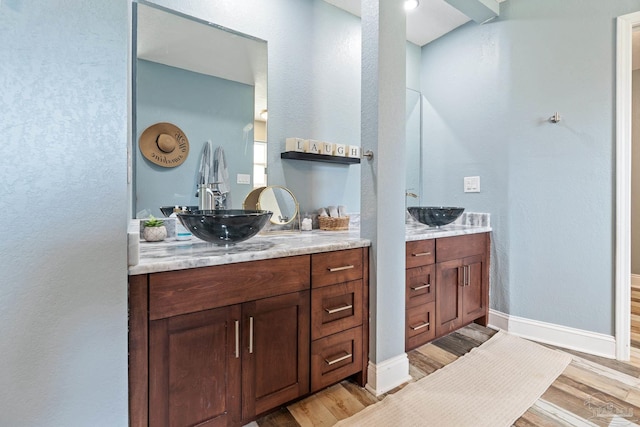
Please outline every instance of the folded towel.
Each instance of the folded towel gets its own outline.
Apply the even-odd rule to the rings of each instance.
[[[221,194],[229,193],[230,191],[229,174],[227,169],[225,153],[223,147],[217,147],[214,154],[213,167],[213,180],[209,182],[214,182],[218,183],[218,188]]]

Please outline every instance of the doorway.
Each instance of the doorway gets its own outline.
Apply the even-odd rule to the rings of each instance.
[[[640,28],[640,12],[630,14],[618,17],[617,21],[616,66],[616,225],[615,290],[615,316],[616,358],[620,360],[629,360],[630,356],[631,316],[631,203],[632,105],[632,57],[633,35],[634,29]]]

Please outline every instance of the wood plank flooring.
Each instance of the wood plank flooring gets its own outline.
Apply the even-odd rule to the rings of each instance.
[[[640,357],[635,357],[628,363],[587,355],[573,351],[563,350],[572,356],[572,362],[533,406],[513,424],[517,427],[544,426],[611,426],[640,425]],[[350,381],[344,381],[329,388],[263,417],[250,424],[250,426],[269,427],[306,427],[329,426],[356,413],[366,407],[401,389],[401,386],[378,398]],[[450,363],[490,338],[496,331],[475,324],[471,324],[447,336],[409,352],[410,372],[414,382]],[[640,320],[640,288],[638,297],[638,315]],[[638,346],[640,347],[640,329],[637,329]],[[461,427],[457,426],[437,426],[442,427]]]

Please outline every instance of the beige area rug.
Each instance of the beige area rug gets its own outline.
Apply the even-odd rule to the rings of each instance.
[[[510,426],[540,397],[571,361],[570,355],[550,349],[504,332],[499,332],[489,340],[448,365],[386,397],[381,401],[338,423],[337,426],[366,426],[395,427],[418,426],[454,427],[491,427]]]

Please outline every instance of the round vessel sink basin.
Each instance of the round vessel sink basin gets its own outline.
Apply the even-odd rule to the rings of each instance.
[[[173,212],[173,208],[174,210],[175,206],[163,206],[159,208],[162,213],[165,217],[169,217]],[[186,206],[187,210],[187,211],[192,212],[197,210],[200,208],[197,206]],[[182,209],[183,205],[178,206]]]
[[[416,221],[429,226],[437,227],[449,224],[455,221],[464,212],[464,208],[456,207],[422,207],[417,206],[413,207],[407,207],[410,214]]]
[[[219,245],[227,245],[237,243],[249,239],[258,233],[270,219],[272,212],[263,210],[231,210],[196,210],[186,213],[178,213],[177,216],[184,226],[191,231],[193,235],[205,241]]]

